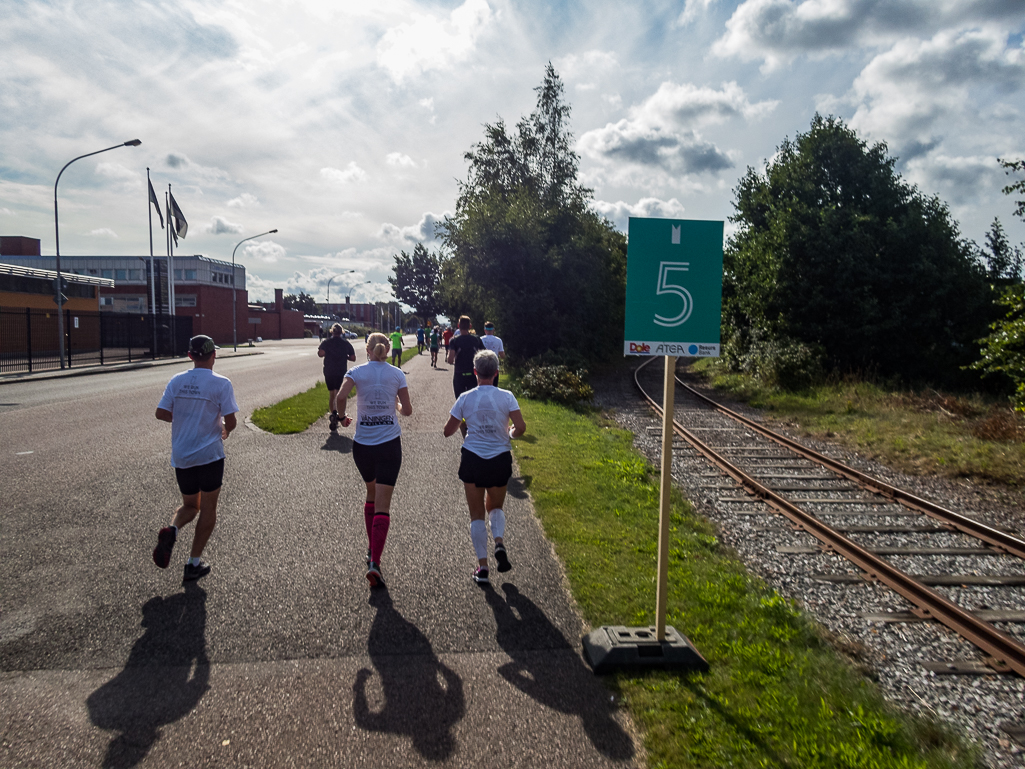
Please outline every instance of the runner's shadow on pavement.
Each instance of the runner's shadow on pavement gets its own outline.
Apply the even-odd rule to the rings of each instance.
[[[209,688],[210,664],[207,655],[205,638],[206,592],[194,583],[189,583],[183,592],[166,598],[153,597],[142,608],[144,634],[135,643],[121,672],[90,695],[86,702],[92,723],[99,728],[118,732],[109,745],[102,766],[106,769],[126,769],[142,762],[160,736],[160,727],[181,719],[194,709]]]
[[[342,435],[336,432],[330,432],[327,438],[321,449],[325,451],[335,451],[341,453],[351,453],[352,449],[352,439],[346,435]]]
[[[532,481],[532,476],[528,475],[510,477],[507,487],[507,493],[513,497],[519,499],[524,499],[528,498],[527,490],[530,486]]]
[[[544,706],[563,713],[578,716],[591,743],[600,753],[614,760],[632,759],[635,751],[632,739],[614,717],[617,709],[611,704],[609,695],[564,636],[536,604],[520,592],[514,584],[506,582],[502,586],[505,596],[490,588],[483,590],[497,623],[496,641],[513,660],[498,669],[499,675]]]
[[[368,653],[379,678],[383,704],[374,712],[368,700],[368,684],[374,672],[363,667],[357,674],[353,689],[354,695],[353,712],[356,725],[364,730],[408,736],[417,752],[429,761],[442,761],[451,756],[455,748],[455,739],[451,728],[465,716],[465,703],[461,678],[437,658],[426,636],[395,609],[387,590],[377,589],[372,592],[368,602],[378,610],[368,636]]]

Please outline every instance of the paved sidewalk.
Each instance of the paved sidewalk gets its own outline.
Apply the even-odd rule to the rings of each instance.
[[[642,767],[631,725],[581,657],[582,625],[557,562],[533,512],[521,478],[510,483],[507,542],[514,568],[483,589],[470,580],[474,559],[462,486],[457,479],[460,439],[441,435],[453,399],[450,366],[432,369],[426,352],[405,364],[415,414],[402,420],[404,460],[393,502],[391,530],[382,563],[389,589],[370,592],[364,578],[363,486],[351,459],[351,427],[332,435],[324,418],[300,436],[276,436],[240,429],[230,439],[217,529],[205,554],[214,571],[186,590],[178,583],[191,531],[174,553],[170,570],[160,572],[149,559],[157,527],[168,517],[175,489],[164,446],[136,445],[126,430],[125,464],[69,486],[54,467],[28,471],[13,490],[15,513],[5,522],[0,597],[0,766],[122,767],[221,766],[284,767]]]
[[[40,381],[114,373],[146,368],[189,363],[188,357],[172,358],[144,359],[131,362],[114,363],[102,365],[78,365],[63,369],[48,369],[40,371],[30,372],[0,373],[0,384],[29,381]],[[229,348],[218,349],[218,360],[264,354],[261,350],[245,346],[235,351]]]

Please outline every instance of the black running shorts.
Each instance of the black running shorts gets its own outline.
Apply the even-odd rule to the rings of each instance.
[[[224,458],[208,464],[186,468],[175,468],[176,479],[181,493],[187,497],[202,492],[210,492],[218,490],[222,485],[224,466]]]
[[[324,375],[326,386],[329,391],[336,391],[340,389],[344,379],[345,371],[338,373],[331,373],[325,372]]]
[[[402,459],[401,438],[397,437],[382,444],[370,445],[361,444],[354,441],[352,453],[354,461],[363,480],[368,483],[372,481],[387,486],[395,486],[401,466]]]
[[[497,488],[507,486],[512,474],[512,457],[511,452],[505,452],[491,459],[485,459],[462,447],[458,476],[461,481],[472,484],[479,488]]]
[[[453,380],[453,386],[456,399],[464,392],[474,389],[477,385],[477,379],[474,371],[467,372],[455,373]]]

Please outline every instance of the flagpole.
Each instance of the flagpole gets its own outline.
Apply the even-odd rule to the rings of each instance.
[[[171,260],[171,273],[169,277],[170,293],[169,302],[172,316],[176,316],[175,296],[174,275],[173,263],[174,255],[174,244],[173,242],[170,248]],[[171,185],[168,183],[168,191],[169,199],[174,198],[171,194]],[[177,220],[174,225],[177,229]]]
[[[147,204],[149,231],[149,236],[150,258],[149,263],[150,303],[150,312],[152,320],[152,356],[156,357],[157,348],[156,327],[157,327],[156,318],[155,286],[156,278],[154,267],[154,255],[152,225],[152,200],[151,193],[152,187],[150,179],[150,170],[147,166]]]
[[[173,269],[171,247],[171,230],[170,207],[168,199],[169,193],[165,193],[165,210],[167,223],[165,239],[167,258],[168,308],[167,308],[169,332],[169,339],[171,343],[171,356],[175,355],[177,351],[174,341],[174,323],[172,315],[172,307],[173,303],[171,299],[172,291]]]

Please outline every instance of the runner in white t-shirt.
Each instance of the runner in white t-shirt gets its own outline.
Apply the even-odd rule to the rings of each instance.
[[[388,337],[379,332],[369,335],[367,343],[367,363],[354,367],[346,372],[337,402],[345,404],[353,388],[357,389],[357,424],[353,440],[353,459],[366,485],[366,498],[364,513],[368,544],[366,577],[371,587],[384,587],[380,562],[390,523],[390,502],[402,463],[401,432],[395,411],[406,416],[413,414],[405,374],[387,362],[391,345]],[[342,408],[340,419],[343,426],[348,427],[353,421]]]
[[[478,583],[487,584],[489,580],[487,553],[487,529],[485,513],[489,519],[494,545],[494,554],[500,573],[512,569],[504,543],[505,515],[502,508],[512,470],[510,439],[522,436],[527,428],[514,395],[491,385],[498,371],[498,356],[490,350],[482,350],[476,354],[473,360],[478,386],[461,394],[454,405],[444,429],[445,437],[453,435],[465,419],[467,431],[461,451],[461,460],[458,476],[463,483],[469,510],[471,539],[478,562],[472,578]]]
[[[494,323],[486,320],[484,328],[485,335],[480,338],[485,348],[494,352],[499,356],[500,360],[505,360],[505,351],[502,339],[495,335],[495,328]],[[497,373],[493,382],[495,387],[499,387],[499,376]]]
[[[168,566],[179,529],[198,517],[190,557],[184,568],[183,582],[191,582],[209,574],[210,566],[200,558],[216,523],[216,509],[223,478],[225,456],[223,442],[235,428],[238,409],[230,380],[212,371],[217,349],[212,338],[199,334],[191,339],[188,354],[194,365],[192,369],[178,374],[170,380],[159,402],[155,415],[158,420],[171,423],[172,454],[171,460],[182,497],[182,505],[176,509],[170,525],[158,531],[158,543],[153,552],[153,560],[160,569]]]

